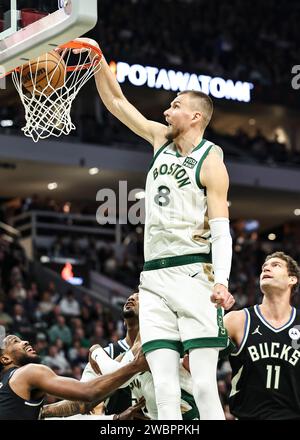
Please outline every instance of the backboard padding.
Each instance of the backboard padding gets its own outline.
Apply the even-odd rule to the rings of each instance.
[[[65,7],[58,10],[23,28],[0,40],[0,75],[6,73],[47,52],[58,46],[81,36],[93,28],[97,22],[97,0],[65,0]]]

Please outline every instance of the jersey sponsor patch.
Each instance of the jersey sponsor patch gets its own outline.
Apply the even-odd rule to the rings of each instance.
[[[289,330],[289,335],[292,340],[296,340],[296,341],[300,339],[300,332],[298,328],[294,327]]]
[[[194,158],[188,157],[187,157],[184,162],[183,165],[184,166],[189,168],[192,169],[196,166],[197,162]]]

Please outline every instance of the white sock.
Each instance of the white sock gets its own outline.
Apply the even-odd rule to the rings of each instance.
[[[200,420],[225,420],[225,418],[218,392],[217,379],[217,367],[219,350],[215,348],[198,348],[190,351],[189,356],[189,361],[190,369],[193,381],[193,393],[200,415]]]
[[[181,403],[181,392],[179,378],[179,361],[180,357],[178,352],[170,349],[159,349],[146,354],[146,359],[149,365],[153,377],[158,415],[158,420],[182,420],[182,415],[180,407]]]

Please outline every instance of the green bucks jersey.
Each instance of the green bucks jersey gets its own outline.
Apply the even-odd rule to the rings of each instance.
[[[147,178],[146,187],[146,216],[144,244],[145,261],[181,255],[198,254],[210,254],[210,233],[208,221],[206,189],[202,185],[200,181],[200,172],[202,164],[212,148],[214,144],[204,139],[188,156],[180,156],[173,142],[166,144],[159,149],[153,158]]]

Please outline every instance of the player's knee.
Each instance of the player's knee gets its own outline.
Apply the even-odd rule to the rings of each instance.
[[[177,393],[176,391],[172,390],[168,390],[168,392],[164,394],[156,394],[156,402],[158,409],[162,408],[166,406],[172,407],[176,406],[180,406],[181,398],[181,392]]]
[[[216,379],[202,378],[195,378],[197,379],[193,379],[193,393],[195,397],[200,399],[204,401],[205,400],[209,400],[213,394],[214,394],[218,393],[217,384],[217,383]]]
[[[165,380],[159,379],[154,383],[155,391],[155,393],[157,397],[157,400],[159,400],[159,396],[164,396],[165,400],[166,399],[172,400],[180,398],[181,392],[179,383],[178,385],[171,384],[169,380]]]

